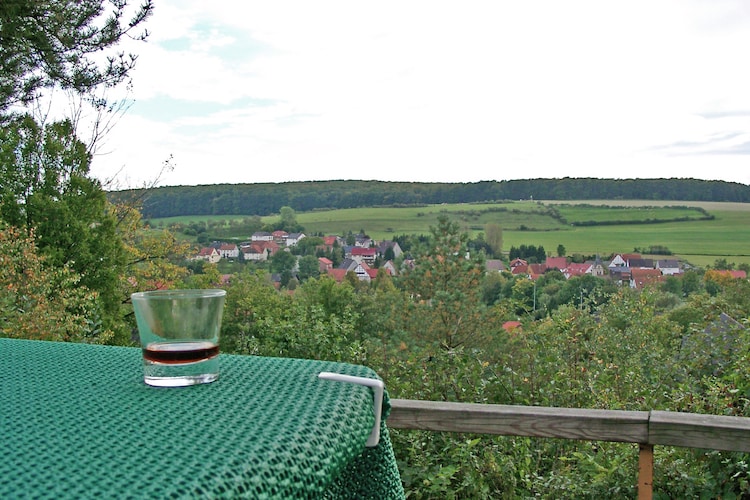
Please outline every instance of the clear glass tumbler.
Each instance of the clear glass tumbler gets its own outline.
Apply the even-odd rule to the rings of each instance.
[[[185,289],[138,292],[131,295],[143,354],[144,380],[147,385],[163,387],[177,387],[212,382],[219,377],[219,336],[226,291],[219,289]]]

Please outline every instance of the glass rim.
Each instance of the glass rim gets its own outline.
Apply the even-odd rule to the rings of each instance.
[[[222,289],[174,289],[172,290],[156,290],[136,292],[131,294],[131,299],[135,300],[142,299],[168,299],[170,300],[182,298],[211,298],[224,297],[226,294],[226,290]]]

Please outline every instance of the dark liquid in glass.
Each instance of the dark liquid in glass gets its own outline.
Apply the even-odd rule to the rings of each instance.
[[[199,362],[213,358],[219,354],[219,346],[210,342],[204,341],[196,341],[194,342],[160,343],[149,344],[143,351],[143,356],[145,360],[155,363],[168,364],[182,364]]]

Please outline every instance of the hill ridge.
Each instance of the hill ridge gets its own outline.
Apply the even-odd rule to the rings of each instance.
[[[143,217],[154,218],[189,215],[267,215],[278,213],[281,207],[288,206],[300,212],[322,209],[355,208],[373,206],[409,206],[448,203],[461,203],[509,200],[622,200],[750,202],[750,186],[734,182],[687,178],[622,179],[564,177],[495,181],[482,181],[461,183],[360,180],[294,181],[277,183],[237,184],[217,184],[190,186],[166,186],[147,189],[132,189],[107,192],[113,202],[140,200]]]

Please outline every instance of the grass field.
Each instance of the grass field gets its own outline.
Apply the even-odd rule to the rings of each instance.
[[[677,257],[697,266],[707,266],[722,257],[737,264],[750,263],[750,204],[707,202],[675,202],[589,200],[578,202],[533,202],[525,201],[489,204],[447,204],[405,208],[383,207],[349,209],[298,213],[296,217],[307,233],[342,234],[363,230],[375,239],[388,239],[400,234],[427,234],[431,226],[435,226],[441,214],[459,223],[463,230],[473,235],[481,231],[487,223],[498,223],[503,229],[503,247],[526,245],[542,246],[549,252],[554,252],[561,243],[569,256],[574,253],[608,255],[615,252],[631,252],[636,248],[660,246],[670,249]],[[241,216],[194,216],[153,220],[153,223],[167,224],[177,222],[243,219]],[[588,226],[571,226],[575,222],[632,221],[630,224]],[[699,220],[705,214],[690,207],[700,207],[713,216],[714,220]],[[649,220],[673,220],[688,219],[677,222],[645,223]],[[264,223],[278,220],[276,216],[264,217]],[[555,216],[557,212],[566,223]],[[246,238],[250,235],[236,235]]]

